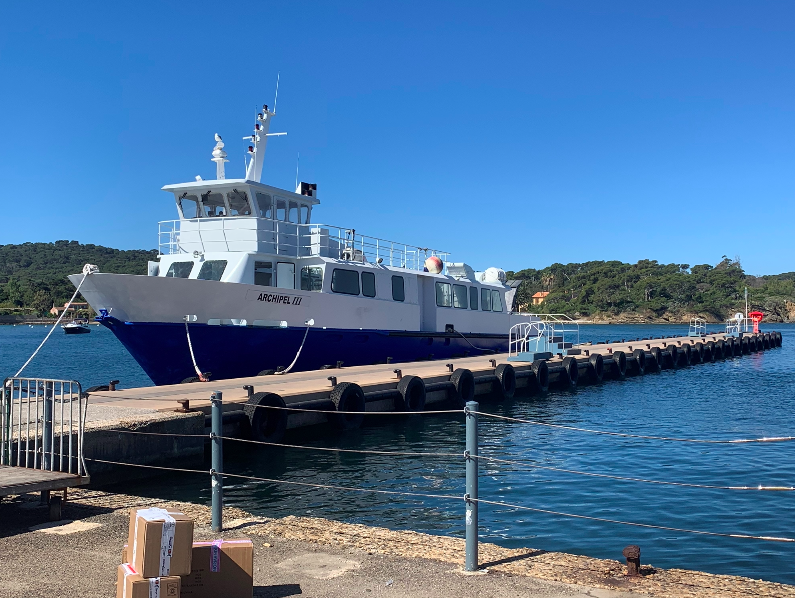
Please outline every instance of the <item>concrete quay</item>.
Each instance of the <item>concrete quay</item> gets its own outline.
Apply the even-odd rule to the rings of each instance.
[[[525,548],[507,549],[492,544],[480,543],[481,564],[487,572],[463,574],[463,539],[362,526],[314,518],[291,517],[272,519],[257,517],[235,508],[224,509],[224,533],[214,535],[209,528],[210,512],[204,505],[160,501],[128,495],[80,489],[72,491],[64,509],[65,521],[45,525],[46,509],[32,496],[18,496],[0,502],[0,595],[6,598],[24,598],[74,595],[89,598],[115,596],[116,569],[127,534],[130,507],[175,507],[196,520],[196,540],[250,538],[255,543],[254,598],[284,598],[295,596],[342,598],[355,597],[477,598],[504,596],[551,598],[702,598],[762,596],[773,598],[795,598],[795,586],[731,576],[675,569],[663,570],[644,563],[639,577],[628,577],[622,562]],[[616,546],[617,558],[621,556],[621,546]]]
[[[508,354],[488,355],[451,360],[385,364],[176,385],[90,392],[85,435],[85,453],[92,479],[102,482],[132,475],[146,475],[146,471],[99,461],[147,465],[168,462],[171,466],[200,459],[209,436],[210,397],[215,390],[223,394],[224,435],[279,443],[285,430],[309,426],[327,426],[343,430],[361,425],[365,417],[358,412],[445,410],[463,409],[466,400],[502,400],[520,394],[543,392],[552,386],[569,388],[731,358],[780,346],[781,334],[773,332],[732,338],[723,334],[634,340],[622,342],[577,345],[573,355],[529,362],[508,361]],[[345,397],[340,397],[340,389],[352,386]]]

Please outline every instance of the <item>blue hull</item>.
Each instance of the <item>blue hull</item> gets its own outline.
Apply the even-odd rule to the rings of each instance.
[[[292,371],[315,370],[342,360],[346,366],[382,364],[390,357],[394,363],[433,359],[443,359],[507,351],[509,336],[492,334],[466,334],[466,340],[458,333],[435,333],[365,330],[323,329],[311,328],[300,356]],[[190,325],[191,341],[198,366],[204,372],[210,372],[213,380],[255,376],[263,370],[287,366],[292,362],[304,336],[306,328],[272,328],[229,326],[211,326],[199,323]],[[196,374],[191,361],[184,324],[123,322],[111,317],[104,317],[100,322],[112,331],[156,385],[176,384]]]

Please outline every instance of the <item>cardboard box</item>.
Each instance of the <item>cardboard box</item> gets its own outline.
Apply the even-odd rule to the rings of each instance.
[[[146,579],[137,573],[130,565],[125,563],[119,566],[117,572],[117,598],[180,598],[181,577],[176,576],[166,576]]]
[[[135,509],[131,511],[128,542],[129,562],[133,570],[145,578],[186,575],[191,571],[193,532],[194,523],[189,517],[177,511],[153,508],[147,509]]]
[[[212,542],[197,542],[193,544],[192,569],[190,574],[182,577],[181,594],[182,598],[216,598],[222,596],[226,598],[253,598],[253,545],[251,540],[217,540]]]
[[[181,577],[181,598],[215,598],[220,595],[226,598],[251,598],[253,594],[253,545],[251,540],[230,540],[232,541],[194,542],[192,552],[192,569],[189,575]],[[125,544],[122,551],[122,562],[126,562],[129,547]]]

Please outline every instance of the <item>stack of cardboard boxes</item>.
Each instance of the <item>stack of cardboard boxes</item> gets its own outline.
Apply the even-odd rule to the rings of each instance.
[[[154,508],[131,510],[128,543],[124,548],[117,576],[117,598],[253,598],[253,546],[251,540],[219,540],[203,542],[193,542],[194,521],[177,511]]]

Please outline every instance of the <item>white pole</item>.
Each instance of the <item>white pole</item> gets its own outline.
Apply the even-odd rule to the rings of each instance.
[[[748,290],[746,286],[745,288],[745,317],[747,320],[748,316]]]

